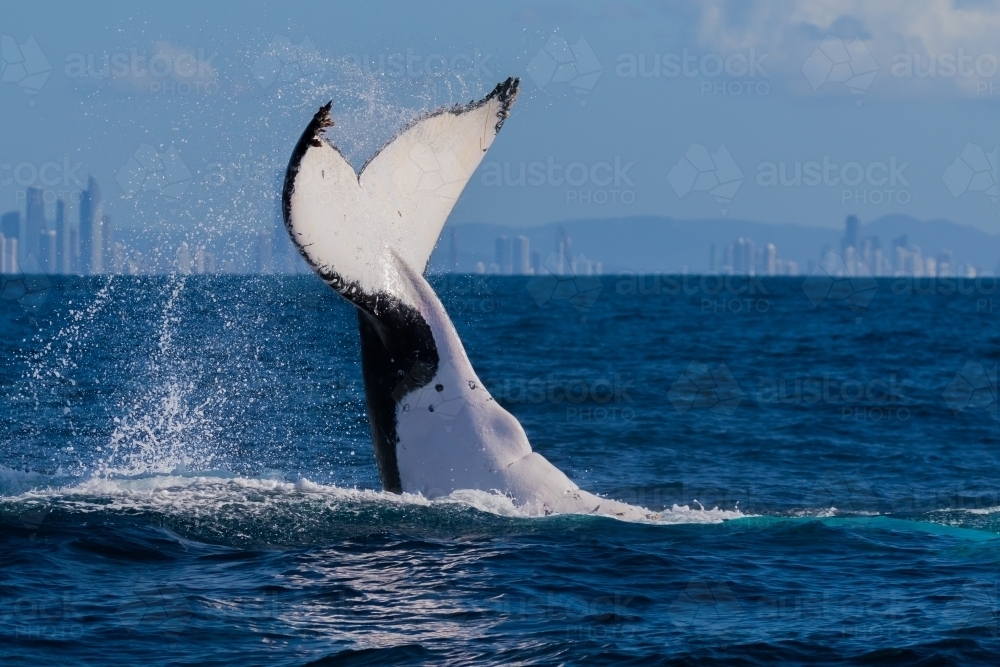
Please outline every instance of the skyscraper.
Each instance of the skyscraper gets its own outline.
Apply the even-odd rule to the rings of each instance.
[[[924,258],[924,264],[923,275],[926,277],[933,278],[937,277],[937,266],[935,258],[933,256],[929,256]]]
[[[572,242],[570,237],[564,227],[560,226],[557,231],[556,240],[557,260],[557,273],[562,276],[568,272],[572,274],[576,272],[573,265]]]
[[[56,201],[55,217],[56,247],[57,268],[52,273],[68,274],[71,270],[69,262],[70,254],[68,244],[69,243],[64,200],[61,198]]]
[[[936,261],[937,275],[944,277],[952,277],[954,274],[955,265],[954,264],[954,256],[951,250],[942,249],[937,256]]]
[[[258,232],[256,254],[256,258],[257,270],[259,274],[266,275],[274,274],[273,249],[273,235],[270,229],[266,228]]]
[[[778,260],[776,247],[773,243],[768,243],[765,248],[764,268],[766,275],[771,276],[777,275]]]
[[[18,272],[18,240],[16,237],[8,238],[2,233],[0,233],[0,274],[13,274]]]
[[[722,270],[726,274],[732,274],[735,272],[736,260],[736,244],[730,244],[725,247]]]
[[[845,226],[845,231],[841,246],[841,256],[845,257],[847,248],[854,248],[856,252],[859,248],[859,242],[860,222],[858,216],[854,215],[850,215],[846,217]]]
[[[50,274],[58,272],[57,251],[57,233],[53,230],[43,229],[40,233],[38,256],[38,264],[43,271]]]
[[[214,254],[208,251],[205,246],[199,246],[196,251],[193,262],[193,273],[200,274],[210,274],[215,273],[215,263]]]
[[[859,261],[863,262],[867,270],[867,272],[877,276],[881,276],[881,263],[882,259],[881,246],[881,239],[877,236],[867,236],[859,241],[860,245],[857,249],[858,251],[856,255]],[[851,275],[857,275],[855,272]]]
[[[297,273],[303,261],[286,230],[280,201],[276,201],[273,211],[272,218],[273,223],[270,236],[271,240],[271,246],[269,264],[271,268],[270,273],[279,274],[293,274]],[[274,192],[282,192],[284,180],[284,169],[276,169],[271,174]],[[260,257],[257,257],[255,261],[259,263]]]
[[[189,246],[186,241],[180,244],[176,253],[176,269],[179,274],[186,275],[190,274],[192,271],[192,260]]]
[[[509,275],[513,273],[512,260],[512,245],[511,240],[506,236],[501,236],[495,240],[495,259],[497,267],[497,271],[501,274],[505,275]]]
[[[514,261],[516,273],[520,275],[527,275],[532,273],[530,259],[530,243],[528,238],[524,235],[520,235],[515,239],[514,248]]]
[[[451,228],[449,236],[449,251],[448,270],[452,272],[458,272],[458,256],[459,252],[458,250],[457,229]]]
[[[79,228],[70,228],[68,235],[68,255],[65,259],[66,272],[70,274],[76,274],[80,273],[79,233]]]
[[[114,252],[115,244],[115,232],[111,215],[103,215],[101,228],[102,240],[102,251],[101,272],[110,270],[112,265],[111,258]]]
[[[43,194],[41,188],[28,187],[26,191],[26,205],[24,241],[21,251],[23,258],[32,255],[44,266],[41,255],[40,245],[42,232],[46,229],[44,210]]]
[[[750,239],[740,237],[733,246],[732,272],[738,275],[755,275],[756,253],[756,247],[754,242]]]
[[[908,239],[906,235],[901,235],[893,240],[894,273],[897,275],[906,275],[906,266],[908,259]]]
[[[12,240],[19,241],[21,236],[20,230],[21,224],[19,211],[12,211],[4,214],[0,220],[0,234],[4,235],[8,242]]]
[[[102,220],[101,192],[94,176],[88,176],[88,188],[81,193],[80,210],[79,240],[80,248],[80,263],[79,272],[84,275],[99,273],[102,269],[101,257],[103,249],[103,242],[101,230]]]
[[[914,245],[909,248],[906,265],[904,269],[905,274],[917,277],[923,276],[924,270],[924,263],[920,247]]]

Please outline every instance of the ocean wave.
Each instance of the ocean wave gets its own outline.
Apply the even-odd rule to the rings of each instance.
[[[579,520],[667,526],[728,524],[751,529],[759,518],[765,524],[807,521],[868,523],[873,519],[908,525],[911,530],[936,532],[938,527],[967,529],[996,536],[1000,507],[936,510],[912,516],[846,511],[834,507],[802,508],[761,515],[739,511],[675,504],[658,512],[645,510],[646,518],[597,517],[585,514],[548,514],[530,507],[516,505],[508,495],[478,490],[458,490],[447,496],[431,499],[419,494],[398,494],[377,490],[318,483],[304,477],[294,481],[274,478],[241,476],[225,471],[154,473],[125,477],[93,475],[79,480],[0,466],[0,515],[21,517],[34,526],[48,513],[144,516],[152,523],[215,542],[262,542],[273,544],[316,542],[337,535],[382,531],[432,530],[439,534],[532,532],[555,521]]]
[[[151,474],[128,477],[95,476],[62,484],[56,477],[0,467],[0,504],[48,505],[78,512],[145,512],[203,518],[240,509],[244,515],[267,513],[279,506],[294,511],[296,505],[308,508],[326,507],[411,510],[425,508],[453,510],[470,510],[507,519],[537,519],[552,516],[534,508],[516,505],[511,498],[500,493],[477,490],[459,490],[440,498],[429,499],[419,494],[398,494],[367,489],[347,488],[314,482],[304,477],[292,482],[276,479],[235,476],[224,471],[178,474]],[[671,508],[656,512],[644,510],[653,517],[640,520],[614,519],[618,521],[659,524],[712,524],[744,517],[739,510],[708,509],[675,504]]]

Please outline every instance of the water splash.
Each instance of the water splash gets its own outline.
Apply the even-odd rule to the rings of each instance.
[[[168,284],[169,295],[163,307],[157,332],[157,347],[142,376],[149,388],[134,401],[124,418],[114,417],[115,426],[107,446],[107,453],[97,460],[97,472],[101,476],[165,473],[190,469],[206,470],[216,463],[218,456],[216,444],[222,430],[209,415],[208,409],[225,403],[225,393],[196,398],[199,393],[199,360],[190,357],[174,343],[175,332],[183,323],[178,311],[178,303],[186,285],[186,276],[173,275]]]
[[[68,321],[39,349],[27,358],[27,378],[36,410],[39,406],[39,391],[55,392],[58,386],[67,384],[75,387],[76,381],[71,377],[78,369],[78,352],[92,336],[97,318],[107,306],[113,294],[116,283],[113,275],[99,288],[90,302],[78,308],[68,310]]]

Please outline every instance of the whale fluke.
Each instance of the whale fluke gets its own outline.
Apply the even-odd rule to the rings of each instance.
[[[497,491],[538,512],[588,512],[632,518],[647,516],[647,511],[582,491],[550,462],[532,450],[521,424],[492,398],[475,373],[446,310],[423,275],[442,228],[457,199],[506,120],[518,92],[519,80],[510,77],[481,100],[433,111],[412,121],[367,162],[358,174],[323,132],[332,124],[330,103],[320,108],[306,128],[291,155],[284,183],[282,206],[287,232],[306,261],[326,283],[357,307],[367,408],[381,481],[387,491],[421,493],[431,499],[461,489]]]

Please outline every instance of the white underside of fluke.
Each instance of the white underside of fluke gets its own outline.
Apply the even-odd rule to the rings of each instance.
[[[450,211],[493,140],[501,102],[492,99],[480,107],[461,114],[443,112],[421,120],[396,137],[365,166],[359,176],[339,152],[327,143],[309,148],[300,163],[291,202],[294,239],[317,268],[327,268],[358,282],[365,292],[385,291],[406,298],[406,285],[400,283],[388,258],[391,250],[400,256],[405,263],[423,272]]]
[[[631,519],[644,518],[650,513],[640,508],[600,498],[579,489],[565,474],[532,450],[521,424],[492,398],[475,373],[453,325],[436,294],[422,275],[442,228],[459,195],[492,142],[516,93],[517,81],[509,80],[502,94],[495,92],[478,104],[435,113],[410,126],[382,150],[363,169],[359,178],[342,155],[325,141],[313,142],[301,157],[286,212],[286,223],[293,240],[320,276],[340,278],[334,287],[358,306],[357,290],[369,296],[367,310],[378,318],[379,300],[396,300],[416,310],[431,328],[440,363],[431,382],[401,396],[396,407],[396,458],[402,490],[434,498],[467,488],[509,495],[517,504],[552,513],[594,513]]]
[[[568,513],[592,513],[635,519],[650,517],[648,510],[598,497],[581,489],[539,453],[533,452],[521,423],[492,398],[474,371],[454,326],[437,296],[425,279],[399,261],[399,274],[415,297],[417,308],[431,327],[440,359],[438,371],[430,383],[404,396],[397,409],[397,459],[404,491],[434,498],[448,495],[458,489],[497,491],[513,498],[516,504],[530,507],[539,512]]]

